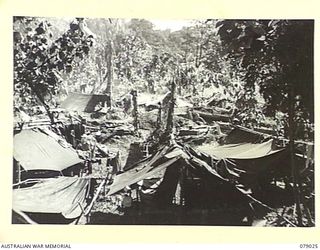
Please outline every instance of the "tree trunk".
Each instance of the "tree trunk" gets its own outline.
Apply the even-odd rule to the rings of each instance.
[[[158,114],[157,121],[157,129],[161,129],[162,121],[162,104],[163,103],[159,102]]]
[[[111,98],[112,100],[112,90],[113,72],[112,61],[113,53],[113,49],[112,42],[110,39],[106,47],[106,52],[105,58],[106,56],[107,74],[107,84],[106,91],[105,91],[108,96],[108,100],[109,99],[107,104],[110,108],[112,104]]]
[[[50,107],[46,104],[44,99],[41,94],[33,84],[29,83],[29,85],[31,88],[31,89],[34,93],[36,97],[36,99],[40,104],[44,106],[45,109],[50,120],[51,124],[54,124],[54,119],[53,115],[50,111]]]
[[[177,83],[178,87],[177,91],[178,95],[180,95],[181,97],[182,93],[182,85],[181,87],[182,83],[182,74],[179,68],[178,67],[177,74]]]
[[[151,94],[155,94],[155,90],[154,83],[153,79],[149,78],[147,80],[148,88],[148,92]]]
[[[167,134],[171,134],[173,131],[173,116],[174,112],[175,98],[175,89],[176,85],[175,83],[175,79],[173,79],[171,85],[171,98],[168,110],[167,122],[166,131]]]
[[[295,99],[295,95],[293,86],[291,84],[290,88],[289,99],[289,139],[290,159],[291,171],[293,183],[293,187],[294,197],[297,208],[298,224],[299,226],[303,226],[302,222],[302,218],[300,202],[300,195],[298,181],[298,174],[299,174],[295,166],[295,155],[294,134],[295,128],[294,121],[294,115]]]
[[[134,89],[131,93],[133,97],[133,111],[134,121],[134,125],[133,123],[134,127],[135,133],[137,133],[139,128],[138,123],[138,110],[137,95],[137,91],[135,90]]]

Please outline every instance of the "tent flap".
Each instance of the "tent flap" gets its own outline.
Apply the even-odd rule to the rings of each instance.
[[[87,112],[89,113],[94,112],[96,105],[100,102],[107,102],[108,98],[107,95],[98,95],[88,94],[76,93],[72,93],[62,102],[61,107],[65,109],[70,111]]]
[[[30,187],[17,189],[13,190],[13,210],[26,212],[47,213],[61,213],[66,218],[70,219],[79,217],[83,211],[81,207],[85,207],[85,199],[88,185],[90,180],[77,177],[58,177],[60,178],[46,179]]]
[[[198,150],[212,156],[222,159],[230,158],[233,159],[253,159],[267,156],[267,155],[275,153],[280,150],[273,150],[272,147],[273,140],[272,139],[262,143],[248,143],[228,144],[220,146],[203,145],[198,147]]]
[[[14,158],[19,161],[22,167],[26,170],[46,170],[61,171],[69,167],[82,162],[78,155],[74,149],[70,147],[65,147],[54,138],[47,134],[43,133],[39,130],[33,130],[23,130],[18,134],[14,135]]]

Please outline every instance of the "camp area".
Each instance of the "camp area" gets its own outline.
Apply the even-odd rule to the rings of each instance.
[[[14,83],[12,191],[12,224],[137,225],[255,226],[260,227],[315,227],[314,157],[313,56],[311,52],[313,23],[309,20],[193,20],[176,30],[161,29],[151,20],[139,19],[14,17]],[[295,47],[300,47],[305,56],[290,50]]]

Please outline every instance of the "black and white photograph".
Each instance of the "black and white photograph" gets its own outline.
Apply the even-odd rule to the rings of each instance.
[[[236,226],[259,227],[315,227],[314,144],[314,19],[166,19],[14,16],[12,20],[13,34],[13,93],[12,224],[129,225]]]

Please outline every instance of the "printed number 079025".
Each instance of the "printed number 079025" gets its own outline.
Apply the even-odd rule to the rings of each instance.
[[[318,248],[318,244],[300,244],[299,247],[305,249],[317,249]]]

